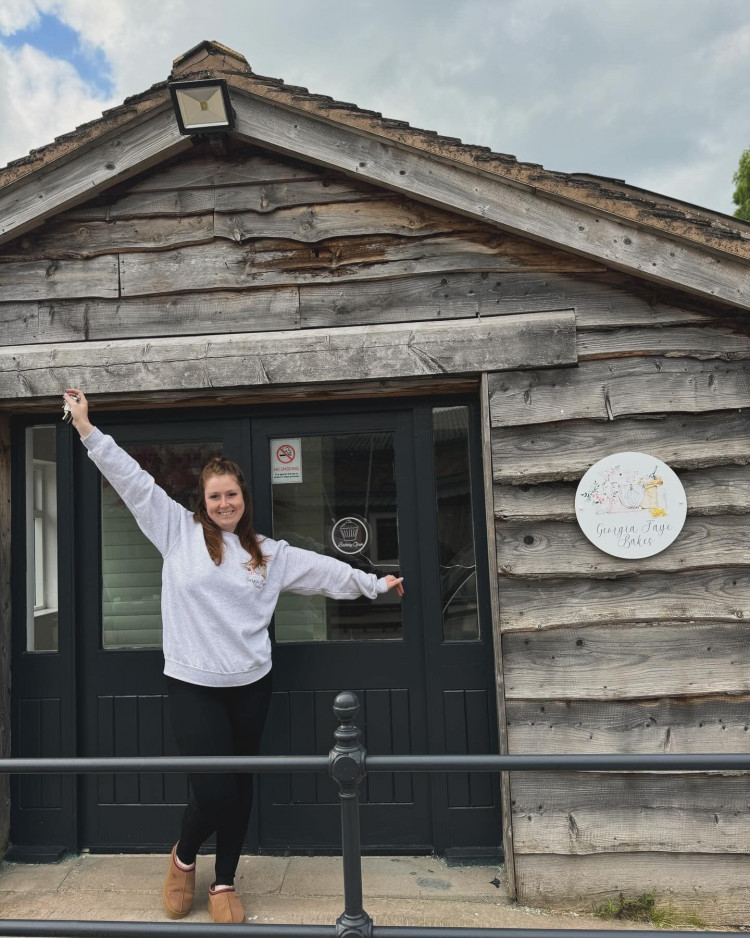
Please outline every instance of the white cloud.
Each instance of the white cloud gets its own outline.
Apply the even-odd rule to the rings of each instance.
[[[37,4],[30,0],[4,0],[0,8],[0,35],[7,35],[25,28],[38,20],[38,13]]]
[[[0,165],[26,154],[31,150],[51,142],[54,137],[73,130],[76,126],[100,115],[102,110],[114,103],[93,97],[90,88],[82,82],[74,68],[65,61],[51,58],[27,45],[11,51],[0,43],[0,73],[3,77],[0,98],[0,125],[5,129],[0,139]]]

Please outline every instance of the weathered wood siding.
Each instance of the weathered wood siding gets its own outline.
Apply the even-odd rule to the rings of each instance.
[[[311,166],[246,148],[225,161],[199,149],[132,180],[0,247],[0,325],[5,346],[183,335],[220,334],[525,314],[575,308],[586,356],[636,351],[648,356],[703,349],[704,357],[739,359],[747,352],[747,337],[735,335],[732,322],[714,321],[713,314],[594,262],[492,229],[488,226]]]
[[[575,368],[495,374],[489,379],[496,546],[508,743],[510,753],[575,753],[746,752],[750,744],[750,540],[750,420],[749,328],[719,320],[687,324],[617,325],[615,313],[606,329],[578,310],[578,364]],[[740,924],[750,921],[750,901],[742,885],[749,877],[750,799],[746,774],[516,773],[511,776],[516,884],[520,901],[590,908],[619,893],[638,894],[654,889],[680,906],[698,909],[707,921]],[[667,551],[642,560],[621,560],[595,549],[578,528],[573,507],[577,481],[596,459],[621,450],[643,451],[665,460],[678,472],[687,492],[688,516],[681,535]]]
[[[105,371],[125,362],[133,371],[113,393],[152,375],[143,388],[208,388],[191,372],[180,385],[187,337],[241,337],[243,355],[263,342],[247,333],[284,332],[288,338],[311,329],[443,321],[450,342],[450,326],[499,316],[544,324],[566,314],[565,342],[574,340],[579,366],[530,371],[535,359],[489,377],[491,469],[500,614],[495,628],[509,752],[580,752],[743,751],[750,741],[750,598],[748,536],[750,438],[748,376],[750,332],[742,317],[609,269],[603,265],[314,167],[247,148],[221,160],[198,148],[0,247],[0,328],[7,353],[2,376],[8,395],[44,396],[86,343],[111,343],[98,363]],[[511,777],[515,878],[522,901],[587,904],[612,894],[657,888],[732,922],[748,908],[748,793],[745,779],[721,775],[606,774]],[[621,561],[594,549],[574,523],[574,484],[596,458],[628,448],[653,453],[678,471],[688,492],[689,514],[683,533],[669,550],[645,561]],[[238,375],[217,374],[217,401],[224,385],[303,380],[291,358],[274,376],[237,361]],[[171,340],[175,360],[161,362],[148,341],[131,363],[125,340]],[[347,351],[347,380],[369,377]],[[564,366],[576,358],[567,348],[545,362]],[[195,339],[195,348],[207,357],[209,339]],[[297,351],[316,341],[310,333]]]
[[[10,426],[8,416],[0,413],[0,757],[7,758],[11,755],[10,672],[11,605],[10,575],[11,537],[10,515],[11,503]],[[8,775],[0,775],[0,854],[4,853],[8,845],[10,790]]]

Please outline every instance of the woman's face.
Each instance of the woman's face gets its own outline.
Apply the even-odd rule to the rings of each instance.
[[[209,477],[205,485],[204,495],[208,517],[223,531],[234,533],[235,529],[245,510],[245,505],[242,493],[236,478],[231,475],[217,475]]]

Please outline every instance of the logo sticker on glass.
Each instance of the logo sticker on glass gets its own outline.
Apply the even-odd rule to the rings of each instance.
[[[302,483],[301,438],[293,439],[274,439],[270,441],[271,454],[272,484]]]
[[[685,522],[687,507],[684,488],[674,471],[659,459],[646,454],[622,451],[600,460],[589,469],[579,483],[575,500],[577,521],[586,537],[597,547],[608,554],[622,558],[645,558],[663,551],[677,538]]]
[[[364,520],[354,516],[347,516],[335,522],[331,532],[331,541],[334,549],[342,555],[351,556],[361,553],[365,548],[370,538],[369,526]]]

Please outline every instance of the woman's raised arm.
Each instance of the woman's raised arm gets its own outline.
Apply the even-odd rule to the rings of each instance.
[[[179,536],[186,515],[193,515],[169,496],[146,470],[110,437],[101,433],[88,419],[88,403],[83,392],[76,388],[67,388],[63,396],[70,409],[72,423],[79,433],[90,458],[116,491],[135,518],[142,531],[165,557]]]

